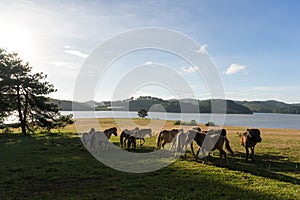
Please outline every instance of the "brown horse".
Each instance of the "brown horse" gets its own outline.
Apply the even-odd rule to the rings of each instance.
[[[157,145],[157,149],[161,149],[162,146],[163,150],[166,143],[171,143],[176,136],[179,132],[181,130],[177,129],[173,129],[171,130],[164,130],[160,132],[158,136],[156,141]]]
[[[196,155],[194,153],[193,147],[193,143],[191,143],[191,149],[194,156],[196,156],[196,160],[198,160],[198,158],[200,150],[201,150],[202,154],[205,159],[205,164],[207,161],[206,156],[206,152],[213,151],[217,149],[218,149],[220,153],[219,165],[220,167],[222,157],[224,154],[224,158],[226,166],[230,166],[229,165],[227,157],[227,153],[223,150],[224,143],[227,150],[232,154],[234,154],[230,146],[229,141],[226,136],[226,132],[225,128],[220,130],[208,130],[207,134],[192,130],[188,131],[191,132],[188,134],[192,134],[196,135],[194,139],[199,146],[199,148]]]
[[[246,153],[246,159],[244,160],[248,160],[249,154],[249,147],[251,151],[250,159],[253,161],[254,161],[254,148],[256,144],[262,141],[262,138],[260,136],[260,130],[258,129],[247,129],[247,131],[241,134],[240,135],[240,143],[245,147]]]

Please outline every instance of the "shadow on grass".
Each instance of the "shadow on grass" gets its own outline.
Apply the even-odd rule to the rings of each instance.
[[[272,179],[280,181],[288,182],[294,184],[300,184],[300,179],[295,177],[284,174],[282,173],[287,173],[296,175],[300,175],[300,163],[288,161],[288,158],[283,156],[277,156],[265,154],[259,154],[255,155],[255,160],[254,162],[250,160],[246,161],[245,158],[247,154],[239,152],[232,156],[228,156],[229,164],[229,169],[231,170],[244,172],[253,174],[254,175]],[[219,153],[214,152],[214,156],[208,157],[208,164],[217,166],[219,162]],[[221,163],[221,167],[224,166],[224,160],[222,157]],[[189,159],[190,158],[182,157],[185,159]]]
[[[222,173],[212,174],[208,171],[204,171],[199,163],[190,162],[185,159],[176,162],[181,162],[188,165],[189,169],[173,164],[163,169],[153,172],[141,174],[131,174],[117,171],[106,166],[94,159],[84,148],[79,138],[57,134],[52,136],[45,135],[41,136],[0,135],[0,189],[0,199],[54,199],[128,199],[244,199],[283,199],[273,195],[268,194],[252,189],[246,189],[233,184],[230,176],[227,176]],[[299,180],[290,179],[283,176],[279,179],[274,171],[269,171],[265,169],[264,156],[257,156],[257,162],[253,163],[244,161],[237,157],[230,157],[231,170],[246,171],[250,173],[265,177],[294,183]],[[138,151],[153,151],[152,147],[138,148]],[[277,163],[282,169],[287,170],[283,164]],[[211,162],[216,163],[217,158],[213,157]],[[243,178],[241,184],[247,184]],[[266,170],[262,173],[256,172],[260,170]]]

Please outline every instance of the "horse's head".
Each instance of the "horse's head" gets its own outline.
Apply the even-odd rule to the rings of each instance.
[[[226,136],[227,132],[226,133],[226,129],[221,129],[221,134],[220,132],[221,136]]]
[[[178,129],[178,133],[183,133],[184,131],[182,128],[180,129]]]
[[[199,127],[193,127],[192,130],[197,130],[195,131],[201,132],[201,128]]]
[[[95,133],[95,129],[93,128],[91,128],[89,132],[89,134],[91,134]]]
[[[148,131],[150,137],[152,137],[154,135],[151,129],[149,129],[149,133]]]
[[[260,136],[260,130],[258,129],[247,129],[248,133],[249,132],[251,139],[252,140],[256,142],[261,142],[262,140],[262,138]]]
[[[240,137],[242,136],[242,133],[240,132],[235,133]]]
[[[114,127],[112,129],[112,134],[116,136],[117,136],[117,129],[118,128]]]

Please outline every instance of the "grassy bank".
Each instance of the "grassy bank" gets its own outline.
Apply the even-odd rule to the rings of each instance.
[[[239,138],[236,132],[245,130],[245,127],[226,127],[231,145],[236,154],[229,157],[230,168],[217,167],[218,153],[214,153],[212,157],[206,165],[196,162],[188,150],[187,156],[179,159],[174,163],[163,169],[153,172],[141,174],[133,174],[117,171],[106,166],[96,160],[86,151],[76,133],[75,126],[71,126],[51,136],[45,135],[34,135],[27,137],[16,134],[8,135],[0,133],[0,199],[201,199],[300,199],[299,187],[300,181],[300,130],[274,129],[261,129],[263,141],[257,145],[255,162],[244,161],[245,156],[243,147],[239,143]],[[137,149],[138,152],[151,151],[155,146],[155,137],[146,138],[145,146]],[[103,129],[117,125],[113,119],[101,119],[100,124]],[[135,123],[140,126],[151,125],[149,120],[134,119]],[[166,121],[163,128],[168,129],[176,127],[172,121]],[[111,141],[118,146],[119,137],[112,136]],[[121,119],[125,124],[127,119]],[[185,130],[191,128],[186,126]],[[206,129],[202,124],[201,128]]]

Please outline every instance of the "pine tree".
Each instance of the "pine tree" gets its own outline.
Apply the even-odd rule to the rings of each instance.
[[[45,80],[48,77],[42,73],[32,73],[32,67],[29,66],[29,63],[25,63],[20,59],[16,53],[7,53],[7,50],[0,49],[0,63],[1,71],[6,72],[0,77],[1,83],[1,98],[5,105],[0,108],[3,113],[7,114],[16,111],[18,115],[20,126],[23,134],[27,136],[28,131],[33,132],[35,127],[39,127],[49,130],[55,128],[61,125],[59,121],[62,120],[72,123],[72,115],[62,117],[59,112],[58,105],[49,102],[49,97],[46,96],[55,91],[54,86]]]

